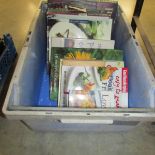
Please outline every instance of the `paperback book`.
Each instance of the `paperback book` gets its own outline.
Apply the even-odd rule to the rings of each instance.
[[[114,49],[115,41],[113,40],[101,40],[85,39],[78,39],[64,38],[54,37],[51,39],[51,43],[50,48],[53,47],[61,47],[76,48],[91,48],[96,49],[94,48],[99,49]]]
[[[115,18],[117,13],[118,3],[117,1],[90,1],[92,0],[86,1],[79,0],[77,1],[54,1],[50,3],[49,1],[48,5],[48,9],[47,13],[48,15],[53,14],[78,14],[76,15],[81,14],[90,16],[99,16],[110,17],[114,19]]]
[[[57,100],[58,96],[59,78],[60,60],[60,59],[73,60],[97,60],[108,61],[108,63],[116,65],[116,64],[121,65],[123,64],[124,66],[123,57],[123,51],[119,50],[109,49],[97,49],[79,48],[65,48],[53,47],[52,50],[51,59],[51,63],[50,82],[51,87],[50,88],[50,96],[51,100]]]
[[[128,69],[123,67],[124,66],[120,67],[106,66],[106,63],[102,61],[85,61],[61,60],[60,71],[59,95],[59,100],[58,105],[61,107],[65,107],[88,108],[127,108],[128,106]]]
[[[111,40],[112,23],[112,19],[105,17],[84,16],[76,15],[71,15],[55,14],[57,15],[47,16],[47,26],[48,24],[47,31],[49,38],[54,37],[75,38],[81,38],[94,39]]]
[[[99,1],[101,2],[89,1],[91,0],[87,1],[82,1],[82,0],[79,2],[71,2],[70,6],[71,5],[75,5],[77,7],[81,7],[86,8],[86,12],[88,16],[100,16],[109,17],[113,19],[115,19],[117,14],[118,4],[118,2],[114,1],[101,1],[103,2]]]
[[[52,17],[50,16],[47,21],[47,26],[48,24],[47,31],[47,43],[48,63],[50,63],[51,53],[51,42],[53,37],[65,38],[76,39],[80,39],[107,40],[111,40],[112,23],[112,19],[110,19],[106,17],[98,17],[90,16],[89,18],[85,16],[81,16],[65,15],[53,15]]]

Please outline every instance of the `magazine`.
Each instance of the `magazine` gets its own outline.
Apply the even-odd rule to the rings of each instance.
[[[54,47],[52,48],[51,63],[50,82],[51,83],[50,92],[50,96],[51,100],[57,100],[58,94],[59,79],[59,75],[60,59],[73,60],[97,60],[108,61],[112,66],[112,64],[116,65],[115,61],[118,61],[117,65],[124,65],[123,58],[123,51],[119,50],[109,49],[97,49],[79,48],[64,48]]]
[[[79,61],[67,60],[61,60],[60,71],[59,97],[58,105],[61,107],[65,107],[88,108],[123,108],[128,107],[128,69],[126,68],[111,67],[109,66],[105,67],[105,62],[101,61],[82,61],[84,62]]]

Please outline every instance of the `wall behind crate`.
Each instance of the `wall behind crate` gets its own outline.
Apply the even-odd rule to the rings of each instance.
[[[130,23],[132,19],[132,18],[135,5],[136,1],[137,0],[118,0],[119,3],[121,7],[127,16],[127,17],[129,21]]]
[[[1,2],[0,9],[0,21],[1,19],[0,26],[0,36],[2,36],[2,34],[9,32],[13,37],[17,50],[18,53],[20,53],[22,47],[28,31],[29,29],[30,24],[33,18],[33,16],[40,2],[40,0],[29,0],[22,2],[24,1],[12,0],[8,0],[10,1],[5,1],[4,0],[5,4],[4,6],[3,1]],[[127,1],[123,0],[119,0],[119,2],[122,7],[126,13],[129,18],[130,20],[131,18],[135,1],[133,0]],[[9,23],[11,23],[11,27],[10,25]],[[24,7],[20,7],[23,6],[24,4]],[[20,11],[20,15],[19,13]],[[131,7],[128,7],[129,6]],[[15,17],[17,18],[14,18]]]
[[[30,24],[36,11],[40,2],[40,0],[28,0],[24,1],[14,0],[4,1],[6,0],[0,0],[0,36],[1,36],[6,33],[10,33],[12,35],[15,45],[17,49],[18,54],[19,54],[26,38],[27,33],[29,29]]]

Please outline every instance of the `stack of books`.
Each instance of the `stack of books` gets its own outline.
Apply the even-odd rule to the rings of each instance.
[[[47,62],[49,67],[50,79],[50,99],[58,102],[58,107],[67,107],[90,108],[121,108],[128,107],[128,69],[124,65],[124,52],[118,49],[114,49],[116,41],[111,39],[113,28],[113,24],[117,15],[117,11],[118,3],[115,1],[109,1],[99,2],[76,0],[73,1],[69,0],[61,1],[63,0],[48,1],[47,18]]]

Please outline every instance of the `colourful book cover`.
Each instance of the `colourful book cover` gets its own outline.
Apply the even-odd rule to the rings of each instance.
[[[96,49],[78,48],[62,48],[54,47],[52,48],[51,63],[50,82],[51,87],[50,88],[50,96],[51,100],[57,100],[58,96],[59,77],[60,61],[60,59],[73,60],[98,60],[107,61],[112,64],[114,65],[118,64],[118,65],[123,63],[124,65],[123,58],[123,51],[119,50],[115,50],[111,49],[110,50],[102,49]],[[115,63],[115,61],[118,61],[118,63]]]
[[[54,15],[47,18],[47,46],[48,60],[50,64],[51,50],[51,42],[53,37],[66,38],[76,39],[80,39],[107,40],[111,40],[112,23],[112,19],[110,19],[106,17],[102,17],[88,16],[90,17],[84,16],[68,15],[56,14],[58,15]]]
[[[79,38],[96,39],[111,40],[112,23],[112,19],[105,17],[86,16],[78,15],[71,15],[55,14],[57,15],[47,16],[47,25],[48,25],[47,29],[48,31],[49,37],[55,37],[74,38]]]
[[[73,1],[69,0],[71,1],[56,1],[48,2],[48,9],[47,13],[48,15],[53,14],[77,14],[77,15],[81,13],[86,13],[86,15],[99,16],[101,16],[110,17],[114,19],[116,17],[118,5],[118,2],[116,1],[109,0],[95,1],[87,0],[89,1],[84,0],[86,1],[81,0]]]
[[[78,15],[81,14],[86,15],[88,14],[77,11],[67,9],[63,8],[59,8],[57,9],[48,9],[47,14],[47,16],[58,14],[62,14],[71,15]]]
[[[70,4],[69,2],[65,2],[61,3],[57,2],[59,3],[50,3],[48,6],[47,12],[47,16],[50,16],[56,14],[61,14],[76,15],[87,15],[86,10],[86,8],[81,8],[74,6],[68,5]]]
[[[124,68],[113,67],[109,66],[105,67],[106,63],[102,61],[103,62],[97,61],[85,61],[81,62],[75,61],[68,62],[71,61],[62,60],[60,70],[60,74],[59,96],[59,106],[64,107],[88,108],[127,108],[128,106],[128,69],[123,67]]]
[[[115,19],[117,14],[118,4],[118,2],[114,1],[104,1],[96,2],[98,1],[93,1],[87,0],[89,1],[82,1],[82,0],[79,2],[70,2],[74,4],[73,5],[80,7],[82,7],[86,8],[87,15],[90,16],[100,16],[109,17]]]

